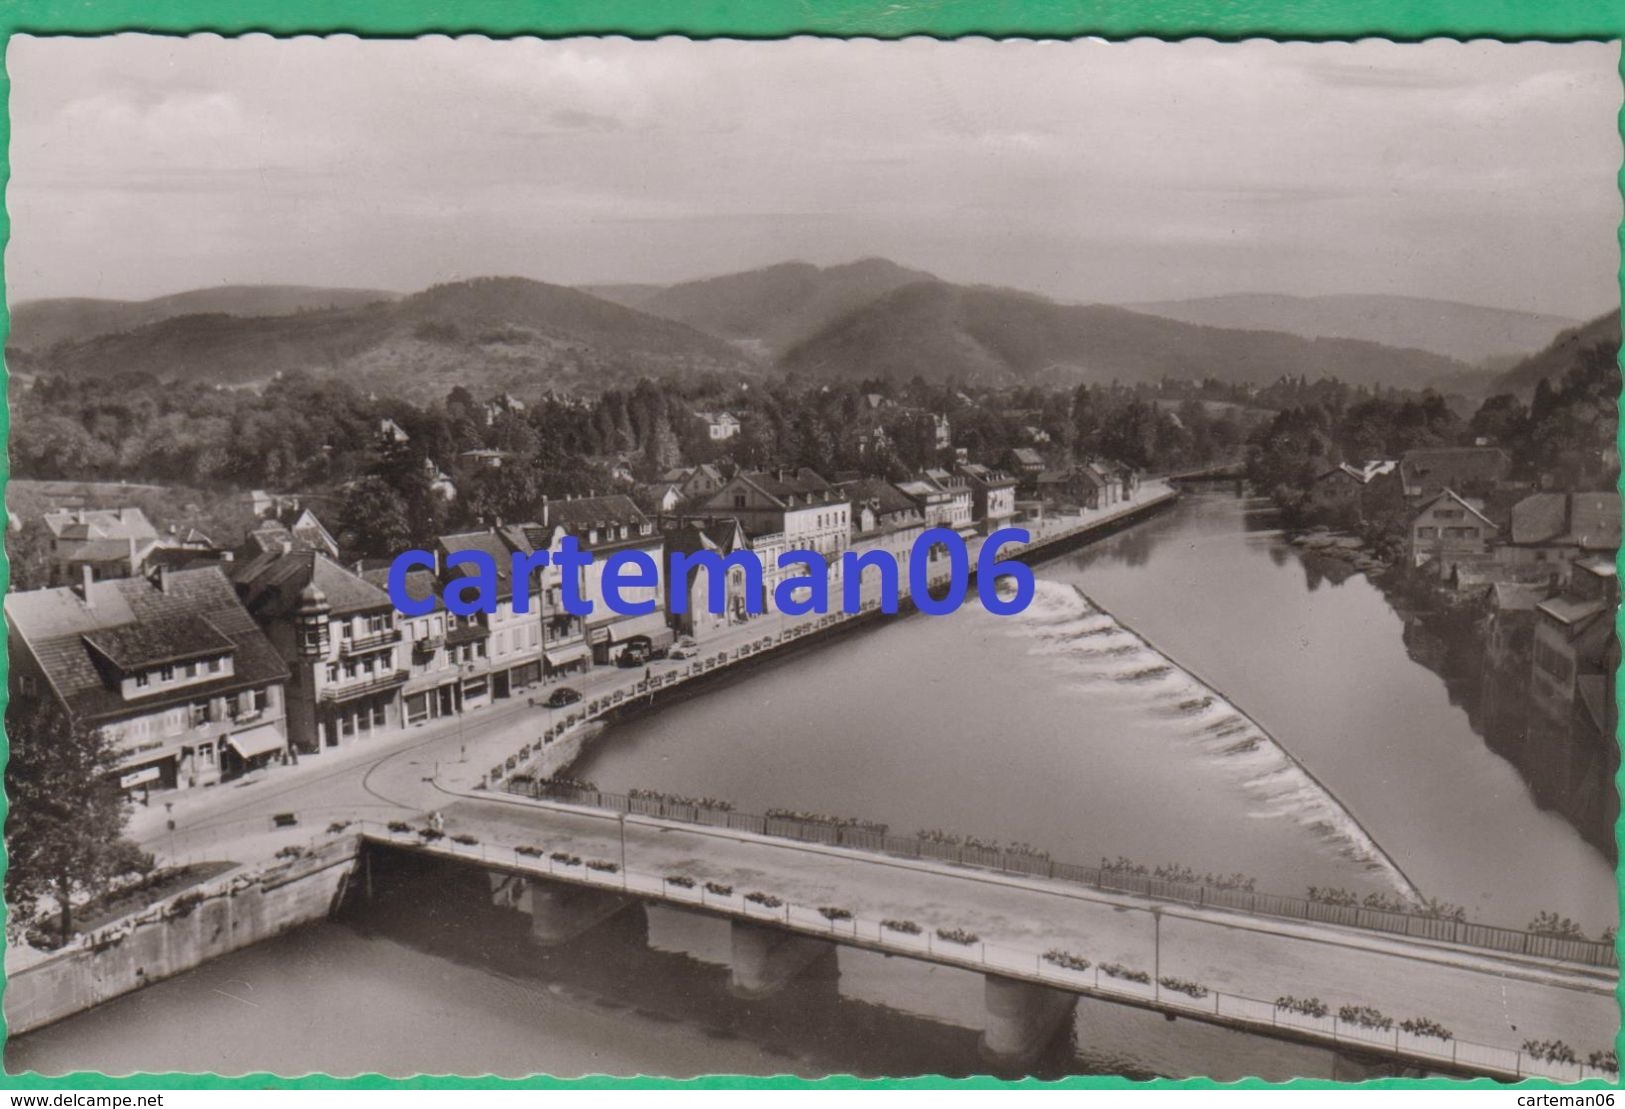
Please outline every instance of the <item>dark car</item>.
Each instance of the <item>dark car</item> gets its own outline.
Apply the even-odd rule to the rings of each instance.
[[[578,702],[582,699],[581,693],[571,687],[561,687],[553,691],[545,703],[550,707],[561,707]]]
[[[632,667],[644,665],[651,661],[665,658],[667,653],[664,647],[656,647],[651,637],[644,635],[636,635],[628,638],[623,648],[616,659],[618,665],[624,667]]]

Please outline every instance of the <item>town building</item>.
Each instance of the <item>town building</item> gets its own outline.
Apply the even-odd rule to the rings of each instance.
[[[446,609],[441,593],[441,583],[431,570],[412,570],[405,575],[404,586],[406,594],[416,601],[430,601],[434,607],[427,615],[411,617],[398,616],[407,676],[401,687],[403,721],[408,726],[415,726],[463,712],[463,683],[465,672],[460,646],[448,640],[449,634],[460,620]],[[362,578],[370,584],[387,591],[389,570],[378,569],[363,572]]]
[[[1503,449],[1491,447],[1451,447],[1447,448],[1422,448],[1405,452],[1398,466],[1404,498],[1414,506],[1432,500],[1447,489],[1465,497],[1484,498],[1505,484],[1511,461]]]
[[[973,517],[983,534],[989,534],[1009,524],[1014,517],[1017,482],[1014,477],[986,466],[974,463],[958,463],[956,471],[965,478],[971,491]]]
[[[1030,486],[1034,484],[1039,475],[1043,473],[1046,467],[1043,455],[1032,447],[1015,447],[1006,452],[1003,464],[1008,471],[1017,478],[1020,483]]]
[[[1619,760],[1613,678],[1621,657],[1613,623],[1620,596],[1613,558],[1591,558],[1576,562],[1563,593],[1539,603],[1533,635],[1530,693],[1530,742],[1539,753],[1543,772],[1534,784],[1541,795],[1563,798],[1565,810],[1586,823],[1617,818],[1619,799],[1612,785]]]
[[[10,692],[19,702],[52,698],[76,724],[102,730],[119,756],[119,783],[123,788],[149,790],[203,786],[234,777],[283,756],[288,748],[284,717],[288,668],[245,610],[219,568],[159,573],[155,582],[133,577],[95,582],[86,575],[78,587],[58,587],[7,594],[4,605],[10,649]],[[28,737],[12,733],[12,744],[28,743]]]
[[[592,606],[591,614],[579,619],[583,643],[595,662],[608,663],[629,640],[643,635],[655,648],[669,644],[673,638],[665,614],[666,573],[663,538],[649,519],[628,496],[621,494],[544,501],[541,521],[522,529],[536,550],[557,551],[566,535],[574,537],[580,550],[593,554],[593,562],[579,573],[578,595]],[[605,562],[613,553],[640,550],[656,563],[655,584],[620,589],[623,604],[654,603],[654,611],[640,616],[621,615],[610,610],[603,598],[602,581]],[[557,609],[552,606],[561,584],[556,567],[550,567],[544,576],[547,616],[563,611],[561,600]],[[553,651],[563,657],[575,654],[563,642]]]
[[[1368,460],[1358,464],[1342,463],[1324,471],[1316,477],[1309,490],[1309,508],[1318,519],[1343,527],[1353,527],[1363,518],[1368,492],[1374,482],[1393,474],[1399,465],[1396,460]]]
[[[378,421],[378,430],[380,442],[389,445],[405,444],[410,441],[410,435],[391,418],[385,417]]]
[[[830,568],[828,580],[832,589],[838,588],[840,577],[839,559],[851,541],[851,510],[846,498],[821,476],[808,468],[796,470],[740,472],[701,505],[700,513],[736,518],[764,563],[765,604],[771,611],[777,585],[788,576],[802,576],[800,568],[789,574],[778,566],[778,556],[789,551],[803,550],[821,553]]]
[[[910,560],[914,545],[926,528],[926,519],[922,506],[911,496],[899,487],[881,479],[865,478],[841,484],[840,489],[848,496],[852,511],[853,529],[850,549],[860,557],[872,551],[886,552],[896,562],[899,597],[907,597],[910,592]],[[866,601],[879,599],[878,573],[865,570],[862,597]],[[933,560],[945,558],[946,554],[939,548],[932,548]]]
[[[1575,561],[1618,550],[1621,537],[1621,500],[1616,492],[1538,492],[1525,497],[1512,505],[1507,533],[1495,549],[1497,563],[1509,567],[1533,565],[1547,567],[1561,580],[1566,580]]]
[[[725,442],[734,438],[740,433],[742,426],[741,422],[733,413],[725,411],[717,412],[702,411],[694,414],[706,427],[709,439],[714,442]]]
[[[314,754],[402,728],[401,689],[411,675],[404,660],[397,612],[386,591],[317,550],[292,548],[233,563],[231,577],[245,608],[263,630],[291,674],[287,687],[288,738],[296,753]]]
[[[692,637],[702,643],[729,627],[746,621],[753,615],[748,610],[753,601],[759,605],[763,598],[750,596],[746,571],[740,566],[730,566],[725,575],[723,612],[713,613],[710,606],[711,574],[702,568],[692,565],[682,580],[666,575],[666,610],[670,615],[670,625],[678,634]],[[752,548],[738,520],[730,519],[690,520],[664,532],[664,543],[667,560],[676,552],[691,555],[708,550],[722,558]],[[686,612],[679,612],[671,597],[680,589],[686,593]]]
[[[139,507],[123,507],[112,509],[62,509],[45,512],[43,521],[50,535],[48,558],[50,579],[54,585],[80,583],[86,570],[97,580],[141,575],[150,555],[161,544],[158,531]]]
[[[1410,566],[1420,567],[1429,562],[1435,563],[1440,577],[1450,577],[1459,562],[1474,562],[1488,553],[1500,530],[1497,524],[1484,514],[1482,502],[1461,497],[1451,490],[1446,489],[1423,504],[1411,519],[1407,542],[1407,550]]]
[[[536,550],[522,527],[499,527],[438,537],[434,550],[443,588],[450,589],[458,579],[473,572],[472,567],[452,565],[451,556],[459,552],[477,552],[490,559],[495,575],[495,603],[486,611],[468,616],[448,617],[445,648],[461,670],[461,707],[470,709],[510,697],[543,681],[542,593],[538,579],[528,584],[525,611],[516,608],[516,583],[512,578],[512,556],[516,553],[530,555]]]
[[[958,528],[954,520],[956,494],[923,477],[897,482],[897,488],[911,499],[921,512],[927,527],[939,527]],[[967,488],[964,499],[964,510],[968,517],[970,496]]]

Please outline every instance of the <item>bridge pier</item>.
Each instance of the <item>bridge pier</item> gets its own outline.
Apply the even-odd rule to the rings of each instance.
[[[980,1046],[983,1057],[990,1062],[1008,1067],[1018,1067],[1031,1063],[1055,1037],[1074,1012],[1077,996],[1069,992],[992,974],[984,974],[986,1020]]]
[[[552,946],[567,943],[638,902],[637,899],[603,891],[568,885],[545,883],[518,878],[509,903],[531,916],[531,941],[539,945]],[[498,890],[493,896],[502,897],[505,891]]]
[[[731,975],[730,992],[739,998],[760,999],[776,993],[789,981],[821,956],[834,956],[835,945],[829,941],[800,935],[773,927],[735,919],[731,924]]]
[[[1344,1049],[1332,1051],[1331,1080],[1341,1082],[1360,1082],[1370,1079],[1404,1077],[1422,1077],[1424,1073],[1422,1068],[1391,1056]]]

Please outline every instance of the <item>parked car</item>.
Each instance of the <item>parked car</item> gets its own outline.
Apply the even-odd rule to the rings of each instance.
[[[580,701],[582,697],[580,692],[570,687],[559,687],[553,691],[545,703],[550,707],[563,707]]]
[[[668,651],[667,658],[675,660],[688,659],[699,656],[699,647],[691,642],[679,642]]]

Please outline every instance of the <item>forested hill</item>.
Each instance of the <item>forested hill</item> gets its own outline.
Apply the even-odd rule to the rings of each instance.
[[[396,299],[400,294],[386,290],[275,285],[230,285],[193,290],[140,301],[87,298],[59,298],[24,301],[10,307],[11,330],[6,346],[37,353],[63,342],[79,342],[112,333],[127,331],[184,315],[219,314],[243,317],[292,315],[296,313],[357,306]]]
[[[673,321],[651,316],[570,288],[519,278],[483,278],[434,287],[397,301],[282,316],[189,315],[40,352],[10,351],[13,369],[100,378],[126,372],[191,383],[234,385],[260,384],[286,372],[303,371],[340,375],[410,396],[441,396],[458,383],[477,392],[502,389],[532,393],[548,388],[596,391],[608,384],[673,373],[750,373],[753,364],[732,345]]]
[[[881,378],[995,384],[1033,383],[1063,385],[1098,382],[1148,382],[1170,377],[1262,384],[1284,376],[1335,377],[1350,384],[1416,387],[1442,376],[1470,370],[1465,363],[1423,351],[1348,339],[1309,339],[1277,332],[1232,330],[1194,325],[1117,307],[1064,305],[1039,296],[1002,289],[927,282],[905,286],[847,314],[787,351],[780,364],[792,376],[814,379]]]

